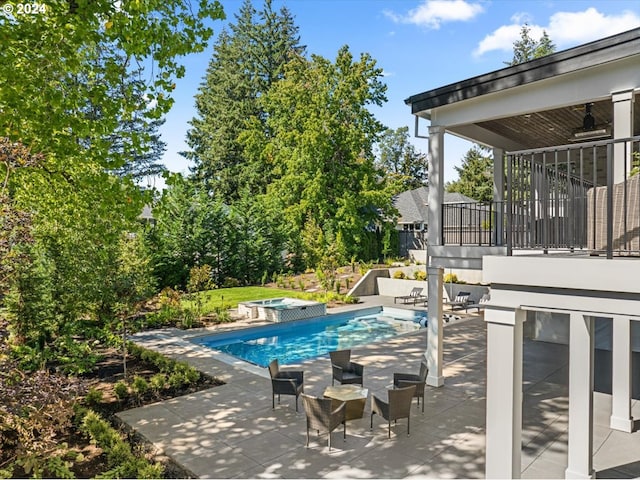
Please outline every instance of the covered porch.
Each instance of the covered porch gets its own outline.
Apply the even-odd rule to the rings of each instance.
[[[594,381],[593,356],[595,335],[593,325],[595,317],[613,319],[613,377],[609,424],[612,431],[633,432],[635,422],[631,410],[631,325],[640,311],[640,290],[635,286],[640,252],[640,200],[635,193],[638,176],[633,176],[640,143],[640,28],[413,96],[406,100],[416,118],[416,136],[423,137],[422,121],[429,121],[429,196],[428,268],[482,268],[484,281],[491,283],[491,302],[486,308],[487,336],[487,375],[486,476],[493,478],[519,478],[523,459],[523,380],[523,330],[526,318],[538,312],[569,319],[569,381],[567,457],[563,472],[567,478],[591,478],[594,474]],[[451,213],[443,206],[445,132],[491,148],[494,161],[494,199],[478,219],[476,238],[455,238],[443,228],[443,217]],[[430,317],[441,317],[437,279],[429,277]],[[437,361],[441,343],[431,341],[431,357]]]

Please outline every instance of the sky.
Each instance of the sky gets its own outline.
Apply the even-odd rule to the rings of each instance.
[[[307,46],[307,55],[318,54],[334,62],[338,49],[347,44],[355,59],[367,52],[384,72],[388,102],[381,107],[371,108],[378,120],[391,129],[408,126],[412,142],[419,152],[428,152],[428,140],[414,137],[415,120],[404,100],[410,96],[505,67],[512,57],[514,41],[519,39],[522,25],[526,23],[531,29],[531,36],[537,40],[545,30],[559,51],[635,28],[640,26],[640,2],[636,0],[607,0],[601,1],[551,0],[518,1],[504,0],[273,0],[272,6],[275,11],[286,5],[299,29],[300,43]],[[210,23],[215,33],[206,52],[182,58],[187,74],[176,82],[175,102],[161,130],[162,139],[168,145],[162,161],[170,171],[188,174],[191,164],[178,153],[188,149],[185,140],[190,120],[196,116],[194,97],[203,81],[217,35],[231,22],[235,23],[241,0],[220,0],[227,18]],[[473,144],[446,134],[445,141],[445,181],[456,180],[455,166],[461,166],[463,155]],[[428,135],[428,122],[421,119],[418,132],[420,136]],[[254,0],[255,9],[261,10],[261,0]],[[154,181],[157,188],[162,188],[162,179]]]

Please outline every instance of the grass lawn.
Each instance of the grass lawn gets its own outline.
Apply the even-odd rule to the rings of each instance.
[[[239,287],[209,290],[198,294],[202,303],[202,312],[204,313],[213,311],[217,307],[236,308],[239,302],[284,297],[291,297],[295,298],[308,299],[312,298],[311,294],[303,292],[297,292],[293,290],[256,286],[250,286],[248,287]],[[183,307],[192,307],[193,301],[183,300]]]

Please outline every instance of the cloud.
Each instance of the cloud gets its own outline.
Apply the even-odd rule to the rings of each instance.
[[[467,2],[466,0],[426,0],[420,5],[414,9],[409,10],[407,14],[403,15],[390,11],[385,11],[384,14],[395,22],[413,24],[433,29],[438,29],[442,23],[458,21],[468,21],[474,18],[485,10],[480,4]]]
[[[525,13],[518,13],[512,16],[510,25],[503,25],[481,40],[474,52],[474,56],[480,56],[492,50],[512,51],[514,41],[519,39],[522,25],[527,22],[531,30],[529,35],[535,39],[539,39],[545,30],[558,49],[562,49],[602,38],[626,31],[640,26],[640,15],[630,11],[608,15],[599,12],[596,8],[590,7],[584,11],[578,12],[557,12],[550,17],[548,25],[544,26],[533,24],[527,20],[531,17]]]

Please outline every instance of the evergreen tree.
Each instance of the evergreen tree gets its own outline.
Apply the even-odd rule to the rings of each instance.
[[[525,23],[521,29],[521,34],[520,39],[515,41],[513,47],[513,59],[509,62],[503,62],[507,65],[511,66],[516,65],[538,58],[548,55],[555,52],[555,46],[549,37],[546,31],[543,31],[542,37],[538,40],[533,39],[530,34],[531,28]]]
[[[480,146],[474,145],[464,156],[461,167],[454,167],[459,177],[458,181],[450,182],[446,185],[447,192],[457,192],[479,201],[487,202],[493,199],[493,158],[485,154]]]
[[[299,46],[298,30],[289,11],[285,7],[274,13],[270,0],[266,1],[263,10],[257,13],[249,0],[245,0],[236,18],[236,23],[230,25],[230,32],[223,30],[214,46],[214,53],[207,70],[206,76],[196,96],[197,115],[190,123],[192,127],[187,134],[187,143],[191,150],[181,154],[195,163],[193,170],[194,177],[228,204],[232,204],[239,199],[243,191],[257,193],[265,191],[270,178],[270,170],[261,157],[247,159],[238,138],[246,128],[246,119],[253,118],[260,122],[263,136],[268,135],[265,112],[261,110],[258,100],[268,91],[272,84],[282,78],[284,64],[295,54],[303,52],[304,48]]]
[[[427,185],[427,159],[425,154],[419,153],[409,141],[408,127],[401,127],[395,130],[388,129],[384,132],[378,144],[378,152],[376,165],[381,168],[394,194]]]

